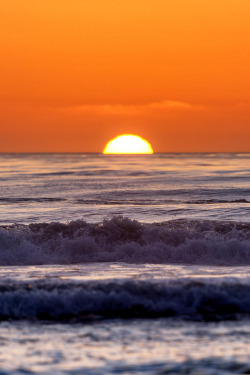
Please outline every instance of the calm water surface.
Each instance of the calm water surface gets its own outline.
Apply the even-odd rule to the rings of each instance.
[[[250,154],[162,154],[130,156],[118,156],[95,154],[41,154],[13,155],[0,155],[0,174],[1,190],[0,195],[1,223],[23,223],[53,221],[69,221],[79,219],[83,219],[89,222],[99,222],[108,216],[121,214],[143,222],[153,222],[185,217],[224,220],[235,220],[250,221]]]

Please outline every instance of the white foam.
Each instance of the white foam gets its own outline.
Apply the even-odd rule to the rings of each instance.
[[[106,219],[100,224],[89,224],[81,220],[73,221],[67,224],[58,223],[4,226],[0,228],[0,265],[67,264],[89,262],[114,262],[118,261],[132,263],[200,264],[221,265],[243,265],[250,264],[250,224],[217,221],[191,220],[178,220],[157,224],[142,224],[137,221],[119,216],[111,219]]]
[[[10,282],[0,286],[0,319],[37,319],[58,320],[58,321],[75,319],[118,318],[134,318],[173,317],[191,320],[219,320],[244,318],[250,318],[250,294],[249,281],[240,282],[236,280],[189,280],[182,279],[177,281],[170,280],[160,281],[115,280],[94,282],[74,283],[66,281],[60,282],[50,281],[36,281],[32,283],[20,283]]]

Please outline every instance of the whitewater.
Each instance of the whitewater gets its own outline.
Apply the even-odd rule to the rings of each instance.
[[[0,154],[0,373],[7,374],[197,374],[246,374],[250,372],[249,350],[250,334],[250,154],[166,154],[140,155],[60,154]]]

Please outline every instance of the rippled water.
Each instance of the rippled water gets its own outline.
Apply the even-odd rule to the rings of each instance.
[[[161,221],[183,217],[199,219],[234,220],[250,221],[250,154],[162,154],[130,156],[117,156],[94,154],[41,154],[11,155],[0,155],[0,178],[1,186],[0,199],[1,215],[0,222],[4,224],[52,221],[60,221],[64,222],[82,218],[90,222],[99,222],[108,216],[121,214],[143,222]]]
[[[250,373],[250,328],[250,154],[158,154],[143,156],[116,156],[93,154],[45,154],[27,155],[0,155],[0,374],[192,374],[217,375]]]

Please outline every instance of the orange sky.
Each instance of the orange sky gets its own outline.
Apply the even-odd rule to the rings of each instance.
[[[101,152],[107,141],[119,134],[126,133],[138,134],[149,140],[156,152],[250,151],[250,0],[36,0],[0,0],[0,44],[1,48],[0,71],[0,152]]]

